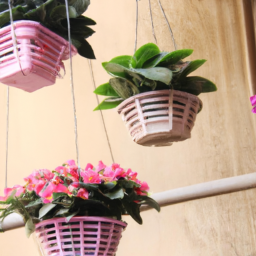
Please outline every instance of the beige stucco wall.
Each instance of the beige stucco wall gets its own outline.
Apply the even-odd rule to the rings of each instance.
[[[176,1],[162,0],[179,48],[188,48],[195,49],[191,59],[204,58],[208,60],[196,74],[209,78],[217,84],[218,92],[200,96],[204,104],[203,110],[198,117],[191,139],[166,148],[147,148],[139,146],[131,141],[120,118],[114,110],[103,112],[115,161],[138,172],[141,179],[149,182],[153,193],[188,185],[255,171],[255,157],[256,116],[251,113],[249,99],[250,91],[247,47],[243,16],[243,0],[182,0]],[[190,256],[238,256],[256,256],[255,212],[256,208],[255,190],[247,191],[190,202],[163,208],[161,214],[151,211],[143,213],[144,225],[140,226],[127,216],[125,220],[130,224],[123,235],[118,254],[122,256],[151,256],[155,255]],[[35,168],[53,168],[68,159],[75,158],[72,105],[68,73],[64,80],[59,80],[55,85],[30,94],[14,88],[10,89],[10,131],[8,181],[9,186],[21,183],[23,178]],[[101,62],[110,60],[114,56],[133,53],[135,32],[135,1],[113,0],[98,0],[93,1],[86,15],[96,20],[98,24],[94,29],[98,32],[89,39],[98,58],[93,63],[96,85],[107,82],[108,76],[101,66]],[[74,75],[78,122],[79,144],[81,163],[84,167],[87,162],[96,163],[100,160],[110,164],[111,159],[100,114],[91,110],[97,105],[87,60],[77,56],[74,59]],[[0,234],[0,255],[9,256],[17,255],[36,256],[37,252],[32,239],[26,239],[24,229]],[[0,192],[4,187],[5,153],[5,133],[6,87],[0,84]],[[167,27],[157,4],[157,0],[152,0],[153,13],[158,44],[162,50],[174,50]],[[138,46],[153,40],[147,0],[140,0],[139,8]],[[65,66],[69,72],[68,61]]]

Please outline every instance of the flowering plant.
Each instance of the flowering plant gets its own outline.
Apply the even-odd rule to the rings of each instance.
[[[77,215],[84,216],[108,216],[121,220],[121,214],[130,214],[134,220],[142,225],[142,220],[140,214],[140,206],[145,203],[160,212],[160,207],[153,199],[148,196],[149,187],[148,184],[137,179],[137,173],[132,171],[131,169],[125,170],[118,164],[114,164],[107,166],[100,161],[97,168],[88,163],[85,169],[78,168],[74,160],[69,160],[61,166],[59,166],[52,171],[45,169],[36,170],[23,180],[27,181],[25,186],[16,185],[12,188],[6,188],[4,192],[5,196],[0,198],[0,204],[4,206],[0,210],[0,219],[4,219],[8,215],[14,212],[21,214],[24,218],[26,230],[28,237],[34,230],[34,224],[44,220],[56,217],[66,217],[68,222],[72,217]]]

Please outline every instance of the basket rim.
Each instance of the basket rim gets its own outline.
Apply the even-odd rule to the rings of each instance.
[[[127,226],[127,223],[123,221],[121,221],[107,217],[95,216],[73,216],[68,223],[70,222],[79,221],[95,221],[108,222],[120,225],[121,226],[124,228]],[[54,224],[52,223],[56,221],[61,222],[67,222],[65,217],[55,217],[57,218],[53,218],[41,221],[35,225],[37,229],[44,225]]]
[[[29,26],[34,27],[40,30],[44,33],[55,39],[57,41],[67,46],[69,45],[69,42],[57,34],[51,31],[51,30],[44,26],[39,22],[28,20],[17,20],[19,21],[14,21],[14,26],[18,28],[18,27]],[[11,24],[0,29],[0,34],[3,34],[8,32],[9,31],[10,31]],[[77,50],[75,46],[71,44],[71,48],[72,54],[73,55],[77,54]]]
[[[117,106],[117,112],[120,114],[125,107],[133,101],[135,101],[135,99],[139,99],[144,97],[145,96],[153,96],[166,93],[169,93],[171,89],[167,89],[169,90],[159,90],[146,92],[137,94],[126,99],[121,103]],[[202,110],[203,104],[203,103],[200,98],[195,95],[182,91],[177,90],[173,90],[174,93],[186,96],[191,99],[195,100],[199,102],[199,108],[198,113]]]

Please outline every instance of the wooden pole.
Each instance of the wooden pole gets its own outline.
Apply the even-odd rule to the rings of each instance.
[[[192,200],[220,195],[235,192],[241,191],[253,188],[256,188],[256,173],[248,174],[212,181],[175,189],[170,190],[154,194],[152,197],[154,199],[158,202],[161,207],[163,207]],[[24,225],[24,221],[21,215],[14,213],[4,219],[4,221],[0,222],[0,230],[6,231],[25,226]],[[142,207],[140,211],[145,211],[153,208],[147,207]]]

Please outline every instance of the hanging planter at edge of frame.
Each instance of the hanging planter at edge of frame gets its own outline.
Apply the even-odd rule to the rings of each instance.
[[[98,166],[94,167],[89,163],[84,169],[78,168],[74,160],[69,160],[62,165],[57,167],[52,171],[45,169],[36,170],[23,180],[27,181],[25,186],[16,185],[12,188],[6,188],[4,197],[0,197],[0,220],[3,221],[5,217],[14,212],[21,214],[24,219],[26,233],[28,237],[35,231],[35,236],[40,250],[44,256],[74,255],[79,256],[91,255],[98,256],[102,255],[115,256],[121,234],[127,224],[121,220],[123,215],[130,215],[137,223],[142,224],[142,219],[140,215],[140,207],[146,204],[160,212],[160,208],[156,201],[149,197],[149,188],[148,184],[137,179],[137,173],[132,171],[131,169],[125,170],[118,164],[114,164],[107,166],[100,161]]]
[[[94,93],[100,95],[109,96],[98,105],[94,110],[103,110],[117,107],[120,114],[121,114],[133,140],[137,143],[144,146],[164,146],[169,145],[173,142],[180,141],[190,138],[192,129],[198,112],[202,109],[202,101],[196,96],[202,93],[217,91],[216,85],[209,80],[198,76],[187,76],[201,66],[207,60],[181,61],[185,58],[192,54],[193,50],[187,49],[178,50],[171,52],[161,52],[157,46],[151,42],[139,48],[133,56],[123,55],[102,64],[106,71],[113,77],[106,83],[97,87]]]
[[[62,77],[60,73],[65,73],[65,68],[62,60],[66,60],[70,57],[69,52],[68,31],[67,18],[65,2],[60,2],[57,0],[30,2],[28,6],[27,1],[13,1],[12,13],[14,24],[11,23],[8,2],[4,0],[2,4],[2,12],[0,12],[0,82],[12,86],[22,89],[28,92],[32,92],[46,86],[54,84],[57,77]],[[77,1],[70,2],[69,7],[70,32],[72,45],[71,48],[71,57],[78,52],[81,56],[91,59],[95,58],[93,50],[90,45],[85,39],[90,36],[95,32],[87,25],[96,25],[95,21],[82,15],[86,10],[90,4],[90,0],[84,0],[78,4]]]

